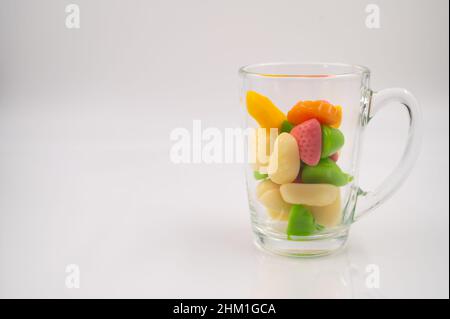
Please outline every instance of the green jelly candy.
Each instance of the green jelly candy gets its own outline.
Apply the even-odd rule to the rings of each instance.
[[[281,128],[281,132],[283,132],[290,133],[290,132],[294,127],[294,125],[289,122],[285,120],[285,121],[282,122]]]
[[[260,180],[265,179],[268,177],[268,174],[264,174],[259,172],[260,171],[254,171],[254,177],[256,180]]]
[[[353,180],[353,177],[343,172],[335,162],[329,158],[325,158],[320,160],[316,166],[303,166],[303,169],[301,179],[303,183],[316,184],[331,184],[337,186],[343,186]]]
[[[321,158],[326,158],[337,152],[344,144],[345,139],[343,133],[338,129],[323,125],[322,126],[322,147]]]
[[[310,211],[303,205],[293,205],[290,211],[287,229],[288,240],[292,236],[306,236],[314,234],[317,231],[323,229],[323,228],[315,223],[314,217]]]

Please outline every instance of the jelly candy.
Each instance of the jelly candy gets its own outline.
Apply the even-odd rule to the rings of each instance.
[[[287,220],[287,216],[288,216],[291,205],[285,202],[282,198],[279,190],[280,186],[278,184],[274,183],[268,179],[266,179],[258,184],[256,188],[256,195],[259,200],[267,209],[268,214],[272,219],[277,220]]]
[[[338,129],[342,120],[342,108],[324,100],[310,101],[299,101],[286,115],[272,103],[270,99],[254,91],[247,91],[246,102],[248,112],[260,126],[256,134],[249,144],[251,155],[255,154],[254,177],[259,182],[256,188],[256,196],[258,200],[266,209],[268,218],[282,223],[274,222],[270,225],[281,225],[280,232],[286,232],[289,240],[293,236],[309,236],[325,228],[336,227],[342,222],[341,196],[339,187],[348,184],[353,178],[342,171],[336,163],[339,153],[345,142],[344,134]]]
[[[272,103],[270,99],[256,92],[252,91],[247,92],[246,100],[248,113],[256,120],[261,127],[266,128],[280,128],[282,124],[286,119],[285,114],[281,111]]]
[[[336,186],[328,184],[312,184],[292,183],[288,183],[280,186],[280,192],[282,197],[285,202],[292,204],[302,204],[312,206],[326,206],[332,204],[336,199],[339,194],[339,190]]]
[[[294,127],[294,125],[287,121],[283,121],[281,127],[281,132],[283,132],[290,133],[291,131]]]
[[[285,202],[282,198],[279,189],[273,189],[266,191],[259,199],[262,204],[268,209],[269,209],[274,212],[277,212],[279,217],[280,216],[286,214],[288,214],[291,207],[291,205]]]
[[[339,193],[334,202],[329,205],[325,206],[305,206],[310,210],[314,217],[317,222],[318,223],[328,228],[330,228],[339,225],[342,219],[341,198]]]
[[[288,240],[292,236],[308,236],[313,234],[317,231],[323,228],[316,224],[314,217],[310,211],[304,206],[300,205],[293,205],[290,210],[288,223],[287,230]]]
[[[343,146],[345,141],[344,136],[340,130],[335,128],[330,127],[322,124],[322,145],[321,158],[325,158],[330,156],[339,150]]]
[[[267,213],[272,220],[281,221],[287,221],[289,217],[289,211],[276,211],[271,209],[267,209]]]
[[[321,157],[322,149],[322,132],[320,123],[315,119],[311,119],[296,126],[291,130],[290,134],[294,136],[297,141],[300,153],[300,157],[303,162],[307,164],[312,166],[317,165]]]
[[[337,152],[333,154],[329,157],[329,158],[335,162],[337,162],[339,158],[339,153]]]
[[[249,137],[250,159],[253,163],[254,170],[261,170],[262,167],[266,167],[269,162],[269,158],[270,154],[273,149],[273,145],[275,140],[278,134],[276,129],[256,128],[258,129],[253,130]]]
[[[264,174],[259,172],[260,171],[254,171],[254,178],[257,180],[262,180],[267,178],[268,176],[268,174]]]
[[[331,126],[337,128],[340,126],[342,118],[342,108],[339,106],[335,106],[324,100],[320,100],[318,101],[301,101],[296,104],[288,113],[287,118],[290,123],[297,125],[302,123],[313,118],[315,118],[322,124]]]
[[[275,183],[274,183],[268,179],[258,183],[258,184],[256,188],[256,195],[258,199],[260,199],[262,195],[266,192],[270,190],[277,189],[279,189],[279,185]]]
[[[315,184],[329,184],[337,186],[343,186],[352,181],[353,177],[343,172],[335,162],[328,158],[324,158],[326,159],[321,159],[319,163],[315,166],[304,166],[302,173],[302,180],[304,183]]]
[[[268,174],[271,180],[277,184],[281,184],[293,182],[296,179],[300,169],[300,161],[299,152],[296,140],[293,136],[288,133],[281,133],[275,141],[273,152],[270,157],[268,169]]]

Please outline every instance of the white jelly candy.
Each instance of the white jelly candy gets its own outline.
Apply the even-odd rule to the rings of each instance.
[[[339,188],[333,185],[329,184],[310,184],[292,183],[287,184],[280,185],[280,190],[283,200],[291,204],[300,204],[314,206],[326,206],[331,204],[335,201],[339,194]]]
[[[291,183],[297,178],[300,168],[300,159],[298,145],[294,137],[288,133],[281,133],[275,141],[274,149],[270,157],[268,171],[269,178],[275,183],[280,184]]]
[[[314,217],[316,221],[316,223],[329,228],[337,226],[341,223],[342,219],[341,197],[339,193],[334,202],[329,205],[325,206],[305,206],[310,210]]]

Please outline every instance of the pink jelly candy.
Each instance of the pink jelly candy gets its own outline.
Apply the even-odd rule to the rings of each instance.
[[[335,162],[337,162],[339,158],[339,153],[337,152],[333,154],[329,157],[329,158]]]
[[[300,157],[302,161],[308,165],[313,166],[317,165],[319,161],[321,156],[322,142],[322,134],[320,122],[315,118],[304,122],[296,126],[291,130],[290,134],[294,136],[297,141],[299,147]]]

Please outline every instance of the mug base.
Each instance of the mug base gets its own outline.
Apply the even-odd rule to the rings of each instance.
[[[340,251],[346,246],[348,235],[348,230],[344,230],[337,233],[322,235],[324,236],[314,236],[301,238],[300,240],[290,240],[276,237],[265,234],[255,229],[255,242],[256,246],[265,252],[283,256],[305,258],[326,256]]]

